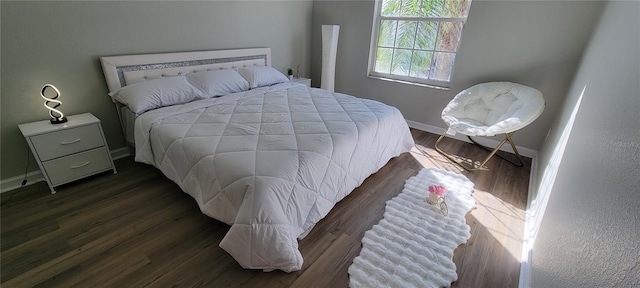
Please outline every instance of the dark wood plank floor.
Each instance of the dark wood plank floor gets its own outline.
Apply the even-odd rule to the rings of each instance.
[[[218,244],[229,227],[200,213],[195,202],[153,167],[136,163],[129,157],[116,161],[118,174],[105,173],[57,188],[57,195],[51,195],[44,181],[26,187],[8,199],[15,191],[2,194],[1,221],[1,287],[166,287],[171,286],[194,287],[348,287],[348,268],[361,249],[361,240],[365,232],[382,218],[385,202],[400,192],[406,179],[416,174],[422,167],[436,167],[462,173],[475,183],[474,197],[478,206],[467,215],[467,222],[471,227],[472,235],[469,241],[456,249],[454,257],[459,277],[452,287],[517,287],[518,281],[525,210],[531,161],[527,159],[525,167],[518,168],[496,157],[487,164],[489,170],[475,173],[464,172],[432,149],[437,136],[426,132],[411,130],[417,145],[412,152],[393,159],[335,207],[299,245],[304,258],[303,270],[291,273],[244,270]],[[462,157],[481,159],[487,154],[484,150],[456,140],[444,139],[443,146]]]

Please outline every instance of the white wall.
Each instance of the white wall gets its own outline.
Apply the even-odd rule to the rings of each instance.
[[[539,187],[537,202],[543,202],[542,198],[548,195],[548,202],[532,252],[532,262],[531,287],[640,287],[640,83],[640,1],[612,1],[607,4],[582,60],[566,101],[554,123],[549,137],[540,151],[540,180],[535,185]]]
[[[48,81],[61,89],[63,105],[59,108],[68,115],[90,112],[101,119],[110,150],[125,147],[117,113],[109,97],[99,60],[99,56],[258,47],[272,47],[272,65],[282,71],[289,67],[300,65],[302,75],[310,75],[311,1],[278,1],[261,0],[253,1],[1,1],[1,60],[2,64],[1,83],[1,180],[24,173],[27,148],[26,143],[17,126],[22,123],[47,119],[48,115],[39,96],[39,89]],[[39,169],[32,159],[29,172]]]
[[[538,88],[543,94],[547,103],[545,110],[537,120],[513,136],[517,145],[535,150],[539,149],[558,108],[563,102],[585,46],[601,11],[602,3],[595,1],[498,1],[474,0],[471,5],[468,21],[464,29],[450,90],[446,91],[367,78],[367,67],[375,1],[369,0],[335,1],[315,0],[313,4],[312,70],[313,86],[320,86],[321,37],[319,31],[322,24],[336,24],[341,26],[338,46],[336,70],[336,91],[376,100],[398,107],[407,119],[434,126],[444,128],[445,124],[440,117],[442,109],[460,91],[478,83],[492,81],[512,81]]]

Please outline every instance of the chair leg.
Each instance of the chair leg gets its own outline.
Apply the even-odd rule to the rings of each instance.
[[[518,163],[512,162],[514,161],[506,160],[519,167],[523,167],[524,165],[524,163],[521,156],[518,151],[515,144],[512,139],[511,136],[514,132],[510,133],[507,133],[505,137],[507,138],[515,153],[517,157]]]
[[[435,143],[435,150],[444,156],[448,159],[467,171],[474,172],[474,171],[483,170],[484,165],[492,158],[507,141],[511,144],[515,151],[519,161],[521,165],[519,167],[524,166],[520,156],[515,148],[515,145],[510,137],[512,133],[507,133],[505,139],[502,140],[491,152],[479,165],[469,165],[461,162],[456,159],[451,155],[445,152],[440,148],[438,146],[439,142],[446,136],[446,130],[438,139]],[[473,143],[483,147],[488,150],[489,149],[481,145],[476,143],[475,141],[471,140]],[[515,165],[519,165],[510,161],[508,161]]]
[[[446,135],[446,130],[437,140],[435,143],[434,147],[437,152],[444,156],[452,162],[456,164],[462,168],[467,171],[473,172],[476,171],[481,170],[481,169],[483,165],[475,166],[472,164],[470,165],[462,162],[454,158],[454,156],[443,151],[438,145],[441,141]],[[488,160],[486,160],[482,163],[484,163]]]
[[[524,165],[522,158],[517,149],[514,142],[511,137],[514,132],[510,132],[512,133],[507,133],[505,134],[505,138],[509,143],[514,151],[517,159],[513,160],[501,155],[497,153],[494,155],[500,158],[509,162],[518,167],[523,167]],[[471,136],[467,136],[468,138],[473,144],[478,146],[490,152],[494,151],[490,148],[476,142]]]

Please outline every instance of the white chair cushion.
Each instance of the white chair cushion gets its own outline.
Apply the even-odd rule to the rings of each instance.
[[[520,129],[531,123],[542,113],[545,103],[541,93],[533,88],[515,83],[507,82],[490,82],[476,85],[461,92],[452,99],[442,112],[442,118],[450,129],[469,136],[493,136],[499,134],[509,133]]]

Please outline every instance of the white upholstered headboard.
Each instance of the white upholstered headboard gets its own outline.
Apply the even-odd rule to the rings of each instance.
[[[171,53],[129,55],[101,57],[101,62],[107,85],[110,92],[131,84],[161,77],[168,76],[185,75],[189,73],[218,69],[237,68],[251,66],[271,66],[271,48],[251,48],[247,49],[219,50]],[[136,115],[120,103],[114,100],[125,138],[132,145],[134,141],[133,130],[133,125]]]
[[[129,55],[102,57],[100,58],[107,85],[110,92],[122,87],[145,80],[168,76],[182,75],[195,72],[217,69],[235,68],[249,66],[271,66],[271,48],[251,48],[247,49],[219,50],[171,53]]]

